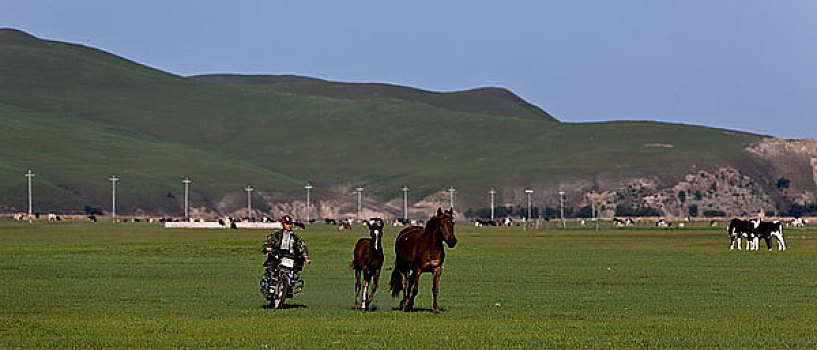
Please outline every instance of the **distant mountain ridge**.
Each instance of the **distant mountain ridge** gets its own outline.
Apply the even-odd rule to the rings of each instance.
[[[787,174],[745,149],[762,141],[761,135],[689,125],[652,122],[563,123],[504,88],[487,88],[441,93],[388,84],[331,82],[309,77],[213,75],[180,77],[90,47],[35,38],[17,30],[0,28],[0,122],[5,134],[0,140],[0,212],[19,211],[27,207],[23,173],[30,168],[35,172],[36,211],[77,212],[87,207],[106,209],[110,206],[110,174],[118,174],[118,213],[179,215],[182,211],[182,177],[191,177],[191,205],[196,215],[236,214],[246,210],[246,185],[253,185],[253,207],[257,215],[284,212],[304,215],[304,184],[313,184],[312,198],[316,216],[335,217],[355,214],[354,187],[365,187],[364,214],[395,215],[402,210],[402,186],[410,187],[411,216],[420,216],[431,208],[449,204],[447,188],[456,187],[457,211],[487,207],[486,194],[491,187],[497,190],[497,205],[516,206],[524,200],[524,189],[535,189],[534,206],[553,205],[557,189],[569,192],[567,204],[576,208],[587,204],[587,192],[603,192],[612,196],[605,209],[608,214],[620,204],[643,205],[638,196],[667,187],[692,188],[696,186],[675,186],[690,174],[729,174],[754,188],[740,193],[777,193],[770,181]],[[817,187],[801,175],[791,187],[808,194]],[[688,200],[673,206],[673,212],[684,212],[693,200]],[[731,182],[706,182],[719,189]],[[707,205],[721,203],[708,198]],[[754,182],[739,176],[751,176]]]
[[[267,86],[278,91],[316,95],[344,99],[397,99],[412,102],[426,103],[433,106],[465,112],[495,114],[522,118],[541,119],[553,121],[558,121],[545,111],[525,101],[507,89],[491,87],[477,88],[465,91],[447,92],[434,92],[396,85],[379,83],[347,83],[333,82],[314,78],[291,75],[240,75],[213,74],[190,76],[194,79],[218,84]]]

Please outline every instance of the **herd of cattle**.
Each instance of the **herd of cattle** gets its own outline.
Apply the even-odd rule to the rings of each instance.
[[[746,239],[746,250],[758,250],[759,243],[759,239],[763,238],[769,250],[773,250],[771,245],[772,237],[776,238],[778,245],[778,250],[785,250],[786,246],[784,241],[782,232],[783,224],[779,221],[763,221],[759,218],[755,218],[748,220],[744,220],[737,218],[733,218],[730,223],[727,230],[731,240],[730,250],[734,250],[735,246],[739,250],[741,250],[741,239]]]
[[[764,240],[768,249],[772,251],[772,239],[776,240],[780,251],[785,250],[786,246],[783,236],[783,228],[784,224],[780,221],[763,221],[758,218],[746,220],[735,218],[730,221],[727,232],[730,238],[730,250],[742,250],[742,241],[745,240],[745,250],[758,250],[760,238]],[[512,226],[516,223],[509,218],[494,220],[474,220],[474,226]],[[325,223],[329,225],[337,225],[339,229],[352,229],[352,219],[325,219]],[[630,227],[635,226],[635,221],[630,218],[613,218],[612,222],[613,226]],[[415,220],[406,220],[398,218],[389,223],[393,226],[422,225],[423,221]],[[234,222],[247,220],[256,221],[249,218],[244,219],[236,218],[219,219],[219,223],[224,226],[234,228]],[[796,218],[789,222],[785,222],[785,226],[801,227],[806,225],[807,221],[802,218]],[[40,218],[39,214],[33,218],[29,218],[26,213],[18,213],[13,216],[14,220],[20,221]],[[48,214],[48,221],[70,221],[65,218],[55,214]],[[658,227],[671,227],[672,223],[661,218],[654,225]],[[174,219],[162,218],[158,219],[145,219],[146,222],[157,222],[174,221]],[[686,222],[690,222],[688,217],[681,222],[675,225],[682,228]],[[86,220],[96,222],[97,218],[93,215],[89,215]],[[126,221],[140,222],[140,219],[122,219]],[[717,226],[717,222],[713,220],[709,225],[713,227]],[[306,228],[303,223],[298,222],[297,227]],[[267,218],[257,220],[266,222]],[[314,219],[309,223],[315,223]]]

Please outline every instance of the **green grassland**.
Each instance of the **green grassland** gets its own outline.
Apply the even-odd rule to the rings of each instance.
[[[17,31],[0,29],[0,122],[5,134],[0,140],[0,211],[19,210],[26,207],[23,172],[30,167],[37,173],[38,188],[55,195],[40,196],[38,211],[77,212],[86,204],[107,208],[110,173],[120,174],[120,184],[122,213],[132,210],[178,214],[181,176],[190,176],[197,184],[191,188],[194,201],[210,208],[233,210],[242,206],[238,200],[232,208],[222,208],[225,195],[242,195],[241,189],[250,182],[258,192],[290,202],[293,194],[301,195],[306,181],[316,184],[315,199],[338,199],[342,187],[365,185],[369,196],[383,202],[400,197],[399,187],[410,185],[413,197],[422,198],[453,185],[460,189],[458,203],[482,205],[486,187],[513,188],[580,179],[663,174],[677,177],[681,171],[724,163],[747,169],[744,147],[760,139],[759,135],[687,125],[650,122],[560,123],[540,108],[526,102],[507,90],[489,87],[445,94],[383,84],[347,84],[300,77],[179,77],[92,48],[34,38]],[[673,148],[644,146],[655,143],[672,144]]]
[[[32,225],[0,221],[0,348],[317,348],[326,349],[381,348],[402,349],[501,348],[817,348],[817,285],[813,274],[817,267],[817,241],[814,229],[786,230],[788,251],[730,252],[724,231],[705,228],[670,230],[523,230],[519,228],[473,228],[463,223],[457,226],[458,245],[448,251],[441,283],[440,314],[430,313],[430,276],[421,279],[416,313],[395,312],[397,302],[388,293],[387,283],[393,261],[392,243],[398,229],[389,227],[384,237],[387,262],[373,312],[352,311],[354,277],[348,266],[355,240],[366,235],[362,226],[346,232],[318,224],[303,232],[314,262],[304,270],[305,290],[291,301],[292,307],[282,310],[265,310],[257,286],[263,259],[259,248],[266,232],[259,230],[171,230],[145,224],[36,223]]]

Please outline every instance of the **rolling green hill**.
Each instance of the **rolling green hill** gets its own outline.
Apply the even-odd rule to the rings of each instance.
[[[193,79],[221,84],[266,87],[275,91],[315,95],[344,99],[394,99],[403,101],[424,103],[440,108],[473,113],[501,115],[538,120],[546,120],[557,121],[551,115],[537,107],[526,102],[508,90],[497,88],[480,88],[464,91],[449,93],[443,93],[427,91],[406,87],[387,84],[365,83],[345,83],[333,82],[312,78],[288,75],[279,76],[237,75],[202,75],[192,77]]]
[[[316,184],[315,198],[341,207],[350,200],[350,187],[365,186],[367,198],[377,203],[399,198],[404,184],[412,188],[412,198],[424,198],[452,185],[459,189],[458,202],[463,206],[483,206],[486,188],[546,187],[560,182],[624,176],[671,175],[694,166],[729,164],[740,167],[748,161],[742,148],[760,139],[758,135],[687,125],[647,122],[563,123],[504,89],[488,88],[442,93],[384,84],[349,84],[295,76],[238,76],[222,75],[179,77],[94,49],[72,44],[37,39],[17,30],[1,29],[0,36],[0,125],[4,130],[0,148],[0,211],[24,210],[26,204],[25,169],[32,168],[36,174],[37,210],[78,212],[86,205],[108,208],[110,192],[109,174],[120,174],[120,211],[180,214],[182,195],[181,177],[193,178],[192,202],[209,210],[230,211],[245,205],[243,186],[253,184],[257,198],[270,208],[301,199],[305,182]],[[672,144],[668,147],[649,147],[653,144]]]

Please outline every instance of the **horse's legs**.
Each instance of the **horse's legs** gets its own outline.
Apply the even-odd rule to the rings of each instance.
[[[411,294],[411,289],[413,285],[413,281],[414,275],[408,269],[403,276],[404,287],[403,290],[403,299],[401,303],[400,307],[402,311],[410,311],[409,305],[409,301]]]
[[[360,301],[359,297],[361,289],[361,270],[357,269],[355,269],[356,284],[355,285],[355,303],[354,307],[359,309],[360,305]]]
[[[441,311],[438,305],[438,296],[439,286],[438,286],[440,275],[441,277],[442,267],[436,267],[433,272],[433,285],[432,289],[433,297],[433,312],[437,313]]]
[[[363,287],[362,296],[361,308],[362,310],[366,310],[368,306],[368,296],[367,296],[369,288],[369,277],[367,273],[364,273]]]
[[[412,273],[410,278],[411,290],[410,298],[407,303],[405,311],[411,311],[413,307],[415,297],[418,293],[418,288],[420,276],[423,272],[419,269],[415,269]]]
[[[378,287],[379,278],[380,274],[380,270],[379,268],[374,270],[373,278],[373,282],[371,290],[371,296],[370,294],[369,304],[372,301]]]

